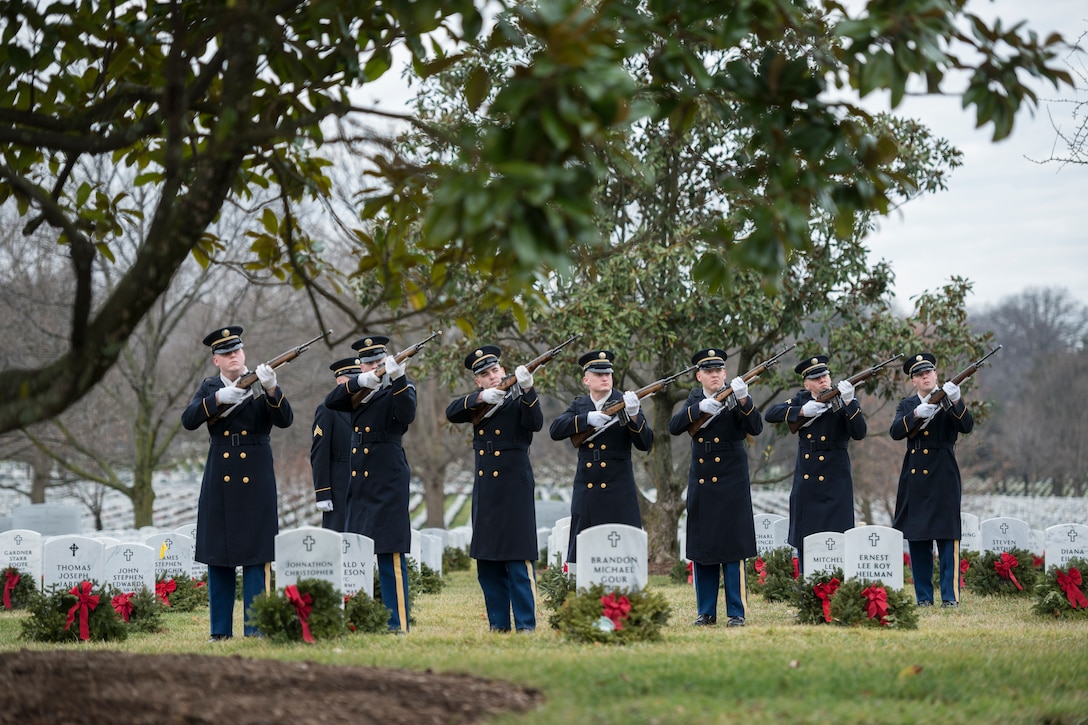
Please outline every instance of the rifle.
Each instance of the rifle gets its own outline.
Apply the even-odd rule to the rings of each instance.
[[[651,396],[662,390],[679,378],[697,368],[697,366],[692,365],[679,372],[651,383],[635,391],[636,396],[640,399]],[[571,435],[571,443],[577,448],[603,431],[605,427],[599,428],[591,427],[587,430]],[[601,412],[610,416],[614,416],[624,409],[625,405],[624,400],[618,400],[604,407]]]
[[[746,384],[754,383],[763,373],[778,362],[780,358],[796,346],[790,345],[771,358],[761,363],[745,373],[742,377]],[[729,409],[733,409],[737,403],[735,396],[730,385],[727,383],[711,397],[717,401],[726,405]],[[702,413],[699,418],[692,422],[688,427],[688,433],[694,438],[712,417],[710,413]]]
[[[971,364],[952,379],[952,382],[958,385],[974,374],[985,365],[987,359],[1004,346],[998,345],[977,361]],[[939,404],[943,410],[949,410],[953,404],[948,400],[945,391],[939,387],[929,395],[928,403]],[[908,432],[908,438],[913,439],[928,424],[928,419],[915,422],[915,426]]]
[[[855,387],[864,383],[889,364],[902,357],[903,353],[899,353],[885,361],[860,372],[847,379]],[[831,404],[834,411],[842,408],[841,393],[835,385],[814,397],[817,402]],[[791,433],[797,433],[806,423],[809,419],[803,418],[788,423]]]
[[[553,360],[561,350],[579,338],[581,334],[573,334],[566,340],[555,347],[535,358],[525,365],[526,369],[531,373],[541,366]],[[477,425],[484,419],[490,416],[496,406],[493,404],[483,403],[473,408],[472,421],[473,425]],[[506,375],[496,387],[500,390],[507,391],[516,383],[516,376],[512,373]]]
[[[290,363],[309,348],[312,344],[326,337],[332,333],[331,328],[312,339],[298,346],[292,348],[278,355],[266,363],[274,370]],[[235,387],[249,390],[258,380],[258,376],[254,370],[242,376],[235,384]],[[244,398],[224,411],[219,412],[208,420],[209,426],[223,416],[228,415],[239,405],[248,398]]]
[[[393,356],[399,365],[403,362],[417,353],[430,341],[443,333],[440,331],[432,331],[429,336]],[[352,407],[356,408],[372,393],[374,389],[365,387],[352,395]],[[385,374],[384,370],[379,376],[379,382]]]

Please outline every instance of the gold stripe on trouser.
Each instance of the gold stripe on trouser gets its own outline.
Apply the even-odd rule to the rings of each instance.
[[[406,600],[406,595],[401,564],[401,553],[393,553],[393,562],[398,616],[401,630],[408,631],[408,621],[405,604]]]
[[[264,592],[266,596],[270,596],[271,574],[271,562],[266,562],[264,565]]]
[[[743,616],[747,616],[746,576],[746,560],[742,559],[740,562],[739,572],[740,588]]]
[[[959,565],[960,557],[960,540],[954,540],[953,545],[953,558],[954,576],[953,589],[955,597],[957,604],[960,600],[960,569]]]
[[[531,586],[534,603],[537,601],[537,588],[532,564],[532,562],[526,559],[525,564],[527,569],[527,573]]]

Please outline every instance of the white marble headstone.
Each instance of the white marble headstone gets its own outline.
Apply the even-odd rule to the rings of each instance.
[[[442,576],[442,570],[444,547],[442,538],[426,533],[421,532],[421,563],[427,566],[438,575]]]
[[[429,535],[438,537],[441,541],[443,549],[448,545],[449,533],[448,529],[433,527],[428,527],[419,530],[422,535]]]
[[[1088,560],[1088,525],[1068,523],[1048,527],[1045,531],[1045,567],[1048,571],[1052,565],[1062,569],[1068,568],[1069,560],[1075,558]]]
[[[973,551],[981,551],[980,540],[980,524],[978,516],[968,513],[961,512],[960,516],[961,520],[961,531],[960,548],[962,552]]]
[[[181,576],[190,577],[193,563],[192,558],[195,544],[191,538],[176,532],[151,534],[144,539],[144,543],[155,552],[155,573],[156,579],[167,580],[176,578]]]
[[[807,577],[818,572],[831,572],[836,569],[842,569],[845,576],[845,534],[837,532],[818,532],[805,537],[803,541],[803,548],[804,560],[802,564],[802,573]]]
[[[790,522],[788,518],[782,518],[772,523],[772,542],[775,548],[791,547],[788,542]]]
[[[195,560],[196,536],[197,525],[195,522],[176,527],[175,531],[180,534],[190,537],[192,544],[192,565],[190,571],[191,579],[198,580],[202,579],[207,572],[208,568],[206,564]]]
[[[36,531],[24,529],[14,529],[0,533],[0,571],[12,567],[32,577],[36,587],[41,583],[43,556],[43,536]]]
[[[785,517],[775,514],[755,514],[754,519],[757,548],[758,553],[762,554],[784,545],[784,544],[776,544],[774,528],[774,523],[784,519]]]
[[[329,581],[337,592],[343,584],[343,567],[342,538],[339,532],[312,526],[305,526],[280,533],[275,537],[276,589],[282,589],[304,579],[315,579]]]
[[[844,570],[845,577],[864,580],[879,581],[887,588],[901,589],[903,585],[903,539],[902,532],[889,527],[871,525],[852,528],[845,532],[846,560]]]
[[[577,536],[577,548],[576,579],[579,590],[600,583],[608,589],[631,591],[641,590],[648,583],[648,537],[645,531],[636,527],[620,524],[604,524],[585,529]]]
[[[103,579],[104,546],[101,542],[80,535],[65,535],[47,538],[43,547],[43,568],[42,591],[48,593],[53,586],[66,591],[86,580],[92,581],[96,586],[100,585]]]
[[[554,529],[554,550],[549,550],[549,565],[553,565],[557,553],[561,565],[566,563],[568,554],[571,523],[571,517],[564,517],[557,520]]]
[[[123,543],[105,547],[104,551],[103,584],[114,587],[123,593],[138,593],[142,588],[152,593],[156,592],[156,559],[159,552],[147,544],[129,543]]]
[[[373,597],[374,584],[373,580],[376,563],[373,540],[363,535],[349,532],[341,533],[342,541],[342,561],[344,574],[342,591],[345,596],[353,596],[361,590],[369,596]]]
[[[980,526],[980,546],[982,552],[994,552],[998,553],[1007,552],[1015,548],[1031,551],[1032,547],[1030,527],[1025,521],[1009,517],[997,517],[981,521]]]

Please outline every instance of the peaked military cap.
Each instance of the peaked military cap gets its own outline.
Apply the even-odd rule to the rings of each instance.
[[[378,335],[371,335],[360,339],[353,343],[352,347],[358,354],[358,359],[360,363],[366,363],[379,361],[387,356],[386,346],[389,341],[389,337]]]
[[[931,353],[927,352],[923,352],[912,356],[903,363],[903,371],[910,376],[921,374],[935,369],[936,357]]]
[[[359,360],[355,357],[350,357],[342,359],[330,364],[329,368],[333,373],[334,377],[356,375],[362,372]]]
[[[225,354],[240,349],[244,347],[243,342],[240,336],[243,331],[243,327],[234,325],[236,326],[227,326],[214,331],[205,336],[202,343],[211,348],[213,354]]]
[[[816,355],[801,361],[795,368],[795,372],[806,379],[812,379],[819,378],[829,373],[829,357],[825,355]]]
[[[698,351],[691,357],[691,363],[696,366],[701,370],[720,369],[725,367],[725,362],[727,358],[727,354],[724,350],[718,349],[711,348]]]
[[[607,350],[596,350],[585,353],[578,359],[578,363],[582,366],[583,372],[606,373],[613,373],[613,368],[612,364],[615,357],[614,352]]]
[[[490,368],[499,364],[499,359],[502,353],[499,347],[492,345],[485,345],[476,349],[466,357],[464,363],[465,367],[473,373],[473,375],[478,375]]]

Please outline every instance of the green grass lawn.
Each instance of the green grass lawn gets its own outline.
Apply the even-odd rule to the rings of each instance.
[[[674,611],[662,642],[621,647],[571,644],[546,627],[548,610],[538,611],[540,629],[528,635],[489,634],[475,572],[452,572],[442,593],[422,596],[412,605],[417,622],[409,636],[357,635],[310,645],[275,646],[266,641],[237,638],[227,643],[207,644],[207,611],[166,615],[167,631],[156,635],[138,635],[121,644],[67,645],[148,653],[192,653],[455,672],[505,680],[542,691],[547,699],[538,711],[498,720],[504,723],[1021,723],[1088,723],[1088,620],[1054,621],[1030,613],[1030,599],[965,597],[959,610],[925,609],[915,632],[795,625],[790,606],[752,598],[747,628],[692,628],[695,612],[693,590],[653,576],[651,586],[667,597]],[[51,647],[21,641],[19,623],[25,613],[0,613],[0,650]]]

